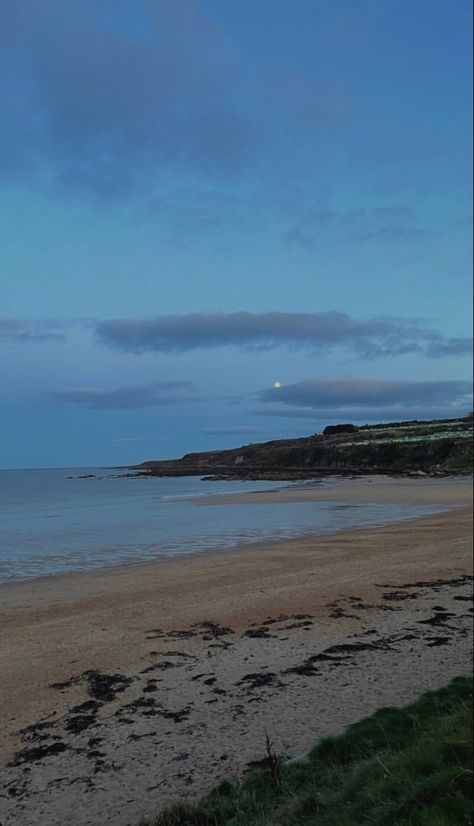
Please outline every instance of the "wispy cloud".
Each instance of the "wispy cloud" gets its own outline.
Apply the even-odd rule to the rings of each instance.
[[[133,409],[172,404],[193,400],[193,396],[188,394],[193,390],[193,384],[189,382],[177,381],[166,381],[147,385],[122,387],[113,389],[89,388],[76,388],[64,390],[49,394],[49,399],[93,409]]]
[[[256,71],[230,28],[198,0],[181,3],[136,0],[130,3],[89,2],[75,3],[48,2],[40,5],[32,0],[23,0],[22,4],[4,3],[1,8],[2,60],[6,70],[1,92],[5,110],[0,138],[0,174],[11,177],[33,175],[36,169],[49,170],[57,190],[108,200],[128,198],[153,191],[158,178],[171,170],[189,176],[229,177],[263,164],[269,144],[289,148],[296,134],[302,136],[302,142],[320,139],[321,124],[339,122],[346,112],[345,95],[328,88],[328,77],[316,79],[312,71],[284,72],[278,61]],[[292,152],[280,153],[290,162]]]
[[[64,335],[61,322],[56,321],[44,320],[4,319],[0,319],[0,341],[9,342],[23,342],[57,340],[64,340]]]
[[[211,163],[226,167],[241,163],[251,136],[250,127],[235,104],[231,90],[238,96],[238,68],[224,32],[195,0],[189,0],[185,8],[172,3],[154,3],[138,0],[126,14],[126,25],[120,8],[114,9],[113,4],[85,2],[79,6],[52,2],[42,6],[27,0],[20,10],[12,6],[4,21],[3,55],[13,92],[5,94],[7,133],[1,137],[14,168],[11,173],[25,173],[40,164],[53,170],[57,188],[96,195],[104,199],[126,197],[145,185],[146,180],[168,164],[198,169]]]
[[[318,423],[325,423],[347,421],[361,424],[388,421],[400,421],[416,419],[421,420],[456,418],[466,415],[472,408],[472,403],[450,404],[431,405],[415,404],[411,405],[397,404],[382,406],[359,406],[331,407],[318,409],[301,407],[289,407],[267,406],[251,411],[255,415],[261,417],[279,418],[304,421],[309,420]]]
[[[144,436],[142,437],[122,437],[112,438],[110,441],[113,443],[126,443],[147,442],[145,443],[154,442],[164,442],[171,441],[169,437],[164,436],[158,437],[160,436]]]
[[[205,428],[202,432],[208,435],[235,435],[258,434],[264,432],[262,428],[251,426],[242,426],[236,425],[234,426],[212,427]]]
[[[456,337],[451,338],[431,341],[427,348],[427,355],[431,358],[436,358],[439,356],[453,356],[472,355],[472,338]]]
[[[421,242],[439,235],[437,231],[419,225],[415,212],[407,205],[383,205],[375,207],[358,207],[350,209],[335,209],[314,205],[306,209],[298,220],[293,223],[283,235],[283,240],[292,245],[298,245],[311,248],[330,243],[346,243],[350,242],[361,243],[379,242],[412,244]]]
[[[258,207],[254,200],[240,196],[235,192],[227,192],[222,189],[187,187],[149,198],[144,203],[141,209],[141,215],[145,218],[156,217],[165,228],[167,240],[181,244],[191,241],[195,241],[203,236],[215,236],[229,230],[250,233],[255,232],[255,215]]]
[[[437,237],[439,232],[422,227],[396,226],[386,226],[379,229],[359,235],[354,240],[360,243],[365,243],[375,241],[386,242],[396,244],[402,243],[409,244],[418,243],[428,239]]]
[[[454,354],[458,355],[471,353],[471,339],[445,337],[437,330],[426,328],[418,321],[387,318],[357,319],[343,313],[334,311],[325,313],[287,313],[283,312],[253,313],[245,312],[223,313],[194,313],[186,315],[160,316],[149,319],[119,319],[98,321],[95,327],[97,341],[108,346],[135,353],[154,351],[161,352],[185,352],[200,348],[234,347],[239,348],[253,347],[267,349],[282,346],[314,350],[343,347],[365,357],[394,356],[417,351],[433,357]]]

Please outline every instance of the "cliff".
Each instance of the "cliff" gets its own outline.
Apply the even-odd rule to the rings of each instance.
[[[380,425],[367,425],[348,432],[327,432],[296,439],[277,440],[256,444],[249,444],[233,449],[186,454],[181,459],[148,461],[131,468],[141,475],[168,476],[194,475],[230,479],[301,479],[330,474],[394,473],[463,474],[472,472],[472,416],[459,419],[423,422],[403,422]]]

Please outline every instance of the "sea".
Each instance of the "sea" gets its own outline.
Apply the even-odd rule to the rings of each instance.
[[[123,472],[100,468],[64,468],[60,469],[0,470],[0,584],[31,578],[83,571],[162,558],[184,556],[208,550],[227,550],[257,542],[329,533],[343,529],[387,524],[435,512],[439,508],[389,504],[351,504],[335,501],[224,504],[195,506],[200,497],[287,487],[295,488],[319,482],[297,482],[293,483],[246,481],[204,481],[197,477],[162,478],[139,477],[131,478]],[[335,481],[321,481],[320,486],[337,485]]]

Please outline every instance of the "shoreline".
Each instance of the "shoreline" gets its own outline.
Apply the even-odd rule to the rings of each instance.
[[[309,483],[308,486],[280,488],[274,490],[205,495],[195,500],[194,505],[252,504],[303,502],[340,500],[349,503],[411,504],[456,505],[472,503],[472,476],[454,476],[441,479],[429,477],[423,478],[408,478],[383,475],[373,475],[347,479],[339,479],[315,480],[314,485]]]
[[[423,519],[455,511],[470,510],[466,504],[434,504],[431,512],[406,516],[394,520],[377,523],[330,530],[310,531],[283,538],[268,538],[257,539],[251,542],[241,542],[233,545],[165,555],[157,554],[154,558],[132,560],[94,568],[74,570],[13,579],[8,581],[0,582],[0,599],[7,590],[23,586],[46,585],[57,581],[67,585],[69,579],[84,578],[92,578],[123,570],[124,572],[134,568],[143,568],[176,563],[183,564],[190,559],[227,556],[235,554],[241,555],[248,551],[255,552],[259,550],[268,551],[283,543],[295,543],[359,531],[368,531]],[[294,502],[308,501],[295,497]],[[245,493],[241,496],[250,496],[254,495]],[[253,504],[248,501],[241,504]],[[234,504],[232,501],[224,504]],[[336,497],[334,501],[340,501]]]
[[[320,501],[365,505],[374,504],[389,504],[429,506],[435,508],[433,515],[472,506],[473,477],[452,477],[441,479],[409,479],[398,477],[373,475],[347,479],[333,477],[298,487],[281,487],[258,491],[194,495],[188,497],[189,504],[196,507],[211,505],[241,505],[315,502]],[[47,584],[57,580],[67,585],[69,578],[84,577],[95,577],[118,571],[183,561],[189,561],[193,558],[237,554],[273,547],[281,542],[303,541],[311,538],[330,536],[348,531],[370,530],[374,527],[382,527],[425,518],[423,514],[372,525],[365,525],[320,532],[310,531],[287,538],[259,539],[234,545],[167,555],[156,554],[152,559],[139,559],[82,570],[76,570],[14,579],[0,583],[0,600],[4,592],[17,587]]]
[[[250,555],[254,558],[261,552],[265,555],[282,549],[286,550],[320,540],[350,537],[411,523],[421,523],[432,518],[455,513],[472,513],[472,507],[465,504],[454,504],[433,506],[434,510],[427,514],[420,514],[378,524],[349,527],[332,531],[310,532],[286,538],[261,539],[246,543],[166,556],[157,556],[151,559],[117,563],[87,570],[81,570],[30,577],[0,583],[0,617],[1,615],[1,601],[9,591],[22,590],[32,591],[35,597],[36,592],[47,591],[56,592],[59,584],[68,587],[91,585],[94,591],[94,580],[105,580],[99,587],[99,592],[107,579],[124,576],[128,573],[135,574],[140,578],[148,573],[159,573],[160,566],[167,567],[182,566],[200,560],[204,562],[217,561],[224,558],[230,561]],[[244,492],[243,496],[253,496]]]
[[[73,826],[85,826],[109,815],[117,826],[128,826],[176,797],[194,796],[224,778],[238,776],[249,762],[261,758],[265,728],[269,728],[285,756],[301,753],[320,736],[341,731],[347,724],[382,705],[402,704],[468,670],[471,662],[472,588],[472,508],[467,506],[470,485],[454,488],[441,482],[429,496],[445,499],[446,511],[383,526],[246,546],[238,550],[209,552],[82,573],[9,583],[1,589],[2,681],[5,702],[0,718],[4,737],[0,757],[4,788],[13,792],[0,801],[0,819],[5,826],[68,822]],[[411,488],[416,499],[422,488],[418,481]],[[377,486],[389,496],[390,484]]]

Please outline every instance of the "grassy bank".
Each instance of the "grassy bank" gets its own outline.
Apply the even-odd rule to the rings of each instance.
[[[343,736],[323,740],[314,747],[307,762],[280,766],[273,760],[273,768],[254,770],[237,783],[224,782],[194,805],[178,804],[151,820],[143,821],[142,826],[351,826],[357,824],[376,826],[448,826],[472,824],[472,697],[473,679],[463,677],[455,680],[445,689],[425,694],[415,704],[403,709],[382,709],[371,717],[351,726]]]

